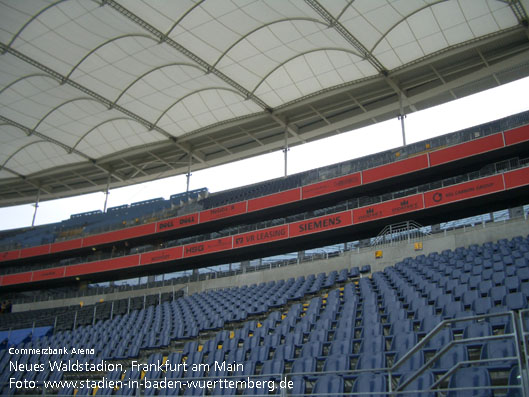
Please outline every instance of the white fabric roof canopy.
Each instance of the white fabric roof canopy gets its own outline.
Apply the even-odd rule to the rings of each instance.
[[[38,190],[42,200],[105,189],[108,180],[115,187],[186,172],[189,162],[198,169],[278,149],[283,144],[285,131],[291,146],[398,115],[401,95],[407,113],[528,75],[527,1],[473,0],[288,0],[209,0],[205,1],[75,0],[1,0],[0,5],[0,206],[33,201]]]

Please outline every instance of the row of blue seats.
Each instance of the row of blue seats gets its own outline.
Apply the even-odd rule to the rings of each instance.
[[[262,312],[267,300],[278,300],[274,297],[288,297],[295,300],[309,293],[314,293],[335,283],[337,279],[342,279],[348,273],[342,271],[340,277],[337,272],[331,272],[327,277],[324,273],[289,280],[217,291],[213,291],[182,298],[172,302],[166,302],[155,307],[150,307],[91,326],[80,328],[74,331],[66,331],[20,345],[25,348],[35,348],[47,346],[88,346],[96,348],[98,355],[73,356],[69,354],[53,357],[54,360],[74,360],[79,359],[96,364],[104,359],[124,359],[138,356],[141,349],[168,346],[171,340],[196,337],[200,331],[222,328],[225,321],[242,321],[248,315]],[[0,361],[0,371],[8,369],[9,357],[5,356]],[[32,356],[31,360],[46,363],[51,357],[45,356]]]

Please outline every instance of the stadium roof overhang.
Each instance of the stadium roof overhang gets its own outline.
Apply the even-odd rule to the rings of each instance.
[[[528,0],[429,0],[399,1],[379,0],[163,1],[154,2],[101,0],[17,1],[0,1],[0,207],[31,202],[38,196],[43,200],[105,190],[108,183],[115,187],[186,173],[190,164],[192,171],[280,149],[285,146],[285,136],[291,146],[396,117],[402,112],[409,113],[503,84],[529,75]]]

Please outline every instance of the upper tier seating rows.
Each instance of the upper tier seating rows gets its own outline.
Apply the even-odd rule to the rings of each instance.
[[[514,316],[498,314],[511,311],[517,313],[528,308],[529,284],[529,238],[517,238],[409,258],[372,275],[350,282],[348,270],[261,284],[200,293],[140,310],[89,326],[61,332],[16,346],[22,348],[77,346],[95,347],[95,354],[21,355],[15,357],[0,351],[0,383],[11,377],[42,380],[70,376],[56,371],[9,371],[8,362],[16,358],[19,362],[40,363],[52,360],[78,360],[95,363],[110,359],[126,360],[140,357],[140,351],[157,349],[145,362],[168,361],[172,364],[206,364],[196,371],[183,371],[183,367],[143,372],[127,368],[125,376],[134,379],[160,380],[164,378],[188,380],[204,377],[211,379],[230,376],[278,382],[281,374],[286,374],[295,384],[290,393],[306,394],[383,393],[400,385],[408,390],[427,388],[437,381],[446,387],[483,387],[483,393],[474,395],[492,396],[491,383],[515,386],[518,357],[512,333],[515,329]],[[200,386],[157,390],[148,388],[142,391],[148,395],[203,395]],[[255,387],[237,391],[246,395],[269,394],[265,388]],[[214,367],[214,361],[244,364],[232,370]],[[480,365],[465,366],[454,372],[448,372],[461,361],[470,361]],[[408,385],[404,384],[426,363],[432,364]],[[217,388],[213,393],[232,396],[237,390]],[[120,394],[136,394],[136,385],[118,390]],[[469,391],[452,391],[448,392],[449,397],[467,396]],[[98,389],[96,395],[112,395],[114,389]],[[187,341],[181,349],[173,349],[173,340]],[[123,374],[119,371],[105,375],[111,379],[121,379]],[[529,337],[529,316],[521,324]],[[75,390],[68,389],[60,391],[71,396]],[[467,318],[476,315],[487,316],[476,320]],[[91,388],[77,393],[94,393]],[[420,395],[430,397],[435,393],[424,393]],[[4,386],[3,394],[12,392]],[[509,397],[517,390],[509,390]]]

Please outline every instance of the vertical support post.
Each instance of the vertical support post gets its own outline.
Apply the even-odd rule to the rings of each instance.
[[[106,213],[108,201],[109,192],[109,188],[111,179],[111,175],[109,172],[108,176],[106,188],[105,193],[105,197],[103,213]]]
[[[114,319],[113,318],[113,317],[114,301],[111,302],[111,307],[110,320]]]
[[[406,142],[405,127],[404,118],[405,120],[406,116],[404,113],[402,97],[403,97],[402,93],[399,94],[400,109],[400,113],[398,117],[398,118],[401,122],[402,137],[403,141],[403,146],[406,146]]]
[[[516,351],[519,370],[520,376],[521,377],[522,395],[529,389],[529,381],[527,371],[522,370],[523,366],[522,361],[522,351],[521,349],[523,337],[523,321],[521,313],[518,318],[513,311],[510,311],[509,315],[511,322],[513,325],[513,331],[516,347]]]
[[[96,314],[97,306],[98,305],[94,304],[93,316],[93,320],[92,325],[95,325],[96,321]]]
[[[288,174],[287,168],[288,158],[288,153],[289,149],[288,144],[288,132],[285,128],[284,139],[285,140],[283,152],[284,152],[284,176],[286,177]]]
[[[55,332],[57,326],[57,322],[58,320],[57,316],[55,316],[53,328],[53,334],[54,336]]]
[[[34,227],[36,218],[37,210],[39,206],[40,196],[40,187],[37,192],[36,201],[34,205],[35,208],[32,220],[32,222],[31,226]]]
[[[76,309],[74,316],[73,330],[77,329],[76,328],[76,324],[78,311]]]
[[[147,308],[146,307],[146,295],[144,295],[143,304],[143,309]]]
[[[191,173],[192,159],[192,155],[190,151],[189,153],[188,170],[186,176],[186,193],[189,192],[190,182]]]
[[[128,299],[127,314],[127,315],[130,314],[130,296]]]

